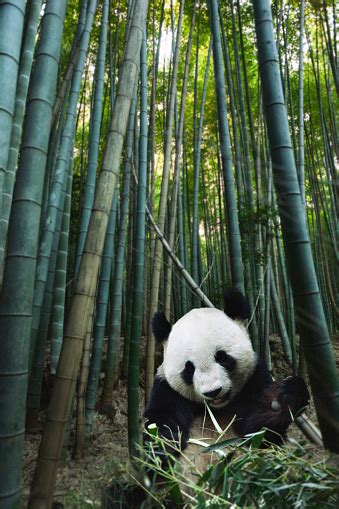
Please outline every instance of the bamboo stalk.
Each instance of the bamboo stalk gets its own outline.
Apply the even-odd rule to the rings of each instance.
[[[120,206],[120,218],[117,236],[117,245],[111,289],[111,304],[109,318],[109,327],[108,342],[105,371],[105,378],[101,402],[101,408],[112,407],[113,389],[118,377],[118,367],[120,340],[122,303],[126,246],[126,236],[127,230],[130,199],[130,185],[133,163],[133,151],[134,129],[137,101],[137,85],[135,89],[130,110],[128,129],[126,137],[126,152],[123,176]]]
[[[64,207],[65,192],[67,179],[67,170],[74,143],[74,136],[76,124],[76,115],[78,100],[81,88],[83,71],[84,71],[90,36],[97,6],[97,0],[90,0],[88,5],[87,16],[83,35],[80,43],[78,60],[75,67],[71,85],[69,101],[58,154],[51,184],[45,222],[39,248],[34,294],[32,316],[32,329],[30,345],[30,366],[31,366],[34,354],[35,345],[37,340],[39,323],[44,299],[52,248],[56,231],[56,225],[61,223],[61,219]]]
[[[139,156],[138,182],[137,193],[136,218],[137,222],[134,235],[133,278],[133,308],[132,312],[133,320],[131,326],[129,349],[128,401],[128,426],[129,448],[133,455],[137,454],[136,447],[140,440],[139,419],[139,398],[140,376],[140,346],[142,330],[144,299],[144,275],[145,253],[146,198],[147,170],[147,149],[148,141],[147,137],[148,133],[147,116],[147,49],[146,38],[144,38],[141,49],[140,66],[141,81],[140,96],[140,133]]]
[[[174,55],[173,70],[170,92],[169,105],[167,111],[164,156],[164,162],[162,176],[161,191],[158,215],[158,226],[160,231],[164,231],[166,215],[169,181],[169,176],[172,147],[173,125],[174,109],[176,93],[176,87],[181,36],[183,19],[183,13],[185,0],[180,0],[180,8],[176,38],[176,43]],[[154,255],[151,288],[151,297],[149,315],[149,331],[147,343],[146,360],[146,400],[149,396],[153,385],[154,371],[155,343],[155,339],[151,331],[151,320],[158,307],[159,287],[160,282],[161,264],[162,248],[160,240],[156,238],[154,249]]]
[[[320,297],[307,228],[303,211],[292,148],[290,140],[288,122],[280,76],[270,4],[268,0],[254,0],[253,4],[254,8],[260,73],[262,82],[266,121],[272,159],[273,175],[277,195],[286,255],[290,274],[297,319],[297,325],[300,331],[301,343],[306,359],[315,405],[324,441],[324,445],[333,451],[339,452],[339,390],[335,362],[323,309]]]
[[[0,451],[1,463],[7,467],[0,477],[0,501],[10,507],[19,506],[21,494],[21,475],[28,369],[28,354],[36,262],[43,186],[52,112],[58,73],[58,65],[66,4],[66,0],[57,2],[48,2],[42,22],[40,40],[36,51],[35,66],[31,78],[19,167],[17,172],[8,238],[6,262],[4,273],[0,311],[0,414],[7,415],[0,432]],[[0,72],[1,79],[8,76]],[[6,91],[2,87],[1,94]]]
[[[179,185],[180,179],[180,169],[184,121],[184,117],[187,89],[187,85],[191,52],[193,37],[193,30],[195,25],[196,3],[194,1],[189,35],[188,39],[184,70],[184,74],[180,104],[179,119],[176,140],[175,158],[173,182],[170,219],[169,222],[169,245],[173,248],[175,240],[175,230],[177,209],[178,195],[180,189]],[[167,316],[170,316],[172,279],[172,260],[169,258],[166,273],[166,281],[164,305],[164,311]]]
[[[1,286],[4,251],[6,240],[15,179],[16,170],[20,144],[28,91],[33,59],[35,41],[40,15],[42,0],[31,0],[27,9],[28,18],[22,43],[20,63],[16,88],[16,94],[9,152],[4,183],[2,207],[2,211],[0,215],[0,288]],[[5,95],[5,91],[0,83],[1,94]],[[10,82],[4,71],[3,76],[6,76],[6,83]],[[3,132],[4,126],[1,120],[1,132]],[[6,37],[2,32],[2,38]],[[16,32],[16,39],[18,40],[18,35]],[[0,74],[3,72],[0,66]]]
[[[238,215],[236,200],[236,196],[232,166],[232,155],[227,113],[226,97],[223,65],[219,23],[218,5],[216,0],[209,0],[209,14],[212,34],[213,36],[213,48],[215,83],[216,95],[218,111],[218,120],[220,136],[221,156],[223,171],[227,212],[228,235],[229,241],[231,270],[232,276],[232,284],[244,293],[244,281]]]
[[[119,174],[120,161],[134,86],[138,70],[140,50],[148,2],[140,0],[135,4],[122,64],[117,93],[101,171],[98,181],[88,234],[70,311],[70,318],[67,322],[65,335],[46,423],[41,442],[33,483],[29,507],[33,509],[49,509],[53,494],[57,468],[61,455],[64,432],[69,416],[73,392],[79,368],[83,345],[87,331],[88,317],[93,309],[98,273],[104,244],[106,229],[114,192]]]
[[[7,164],[10,146],[13,118],[15,109],[16,87],[19,65],[22,35],[23,29],[25,10],[25,0],[9,0],[0,3],[0,31],[1,35],[0,44],[0,88],[1,92],[0,101],[0,123],[1,127],[0,132],[0,212],[2,209],[3,194],[7,168]],[[5,238],[1,238],[3,243],[1,248],[4,249]]]

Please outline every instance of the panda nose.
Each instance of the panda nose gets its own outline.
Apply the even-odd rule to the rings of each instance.
[[[203,395],[204,396],[208,398],[213,398],[211,399],[215,398],[221,391],[222,389],[221,387],[219,388],[209,392],[204,392]]]

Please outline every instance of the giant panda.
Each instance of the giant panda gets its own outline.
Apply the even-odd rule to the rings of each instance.
[[[244,322],[250,315],[250,308],[246,298],[237,290],[231,289],[224,292],[224,310],[209,308],[193,309],[182,317],[172,326],[162,312],[155,313],[152,322],[152,328],[156,340],[163,345],[163,361],[157,371],[150,397],[145,412],[147,430],[155,424],[161,437],[165,438],[167,443],[172,443],[171,457],[181,451],[191,451],[191,439],[216,440],[217,436],[209,414],[206,410],[206,403],[222,429],[229,429],[232,422],[232,435],[243,437],[266,427],[265,444],[282,444],[286,436],[287,429],[295,415],[308,403],[309,395],[306,385],[300,377],[293,376],[277,382],[273,381],[266,365],[253,350]],[[194,455],[198,451],[194,447]]]

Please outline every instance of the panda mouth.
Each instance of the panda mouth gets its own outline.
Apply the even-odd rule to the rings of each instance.
[[[224,403],[230,399],[231,394],[231,390],[230,390],[221,397],[213,399],[210,403],[210,404],[219,406],[220,405]]]

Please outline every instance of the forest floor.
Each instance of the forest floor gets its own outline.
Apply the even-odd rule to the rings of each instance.
[[[119,385],[114,392],[112,417],[95,413],[93,428],[93,435],[86,445],[83,458],[73,459],[69,451],[66,452],[63,462],[58,471],[54,500],[64,503],[64,509],[100,507],[101,503],[101,496],[103,488],[109,484],[110,480],[121,464],[125,464],[128,456],[127,409],[127,384],[119,381]],[[27,501],[31,482],[34,472],[36,458],[41,436],[40,432],[35,434],[27,434],[25,443],[24,466],[24,500]],[[70,442],[74,437],[74,430],[70,431]]]
[[[83,458],[75,460],[67,450],[64,460],[58,471],[54,500],[64,503],[64,509],[88,509],[92,507],[101,507],[102,489],[109,484],[112,479],[123,465],[127,465],[128,455],[127,414],[127,387],[125,381],[120,381],[114,392],[112,411],[110,417],[96,413],[93,426],[93,435],[86,445]],[[24,507],[26,507],[35,466],[41,434],[37,433],[26,435],[24,459]],[[291,370],[283,358],[280,348],[280,341],[278,337],[272,336],[270,340],[272,347],[273,376],[277,379],[282,378],[291,374]],[[306,442],[305,437],[295,424],[291,424],[289,431],[289,436],[294,438],[301,442]],[[306,413],[313,423],[317,424],[313,402]],[[140,405],[140,414],[142,417],[143,407],[143,401]],[[74,438],[74,430],[71,430],[70,439]]]

